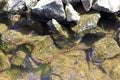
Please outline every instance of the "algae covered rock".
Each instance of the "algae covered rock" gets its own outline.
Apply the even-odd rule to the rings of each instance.
[[[12,50],[16,49],[17,46],[16,45],[11,43],[12,42],[18,42],[22,41],[22,39],[23,37],[21,33],[13,30],[7,30],[2,33],[1,41],[2,39],[1,49],[5,51],[6,52],[10,52]]]
[[[106,71],[110,78],[110,79],[115,80],[119,80],[120,78],[119,74],[120,76],[120,63],[119,65],[120,61],[120,56],[116,56],[116,57],[110,59],[103,62],[102,65]]]
[[[80,19],[81,17],[79,24],[78,24],[75,26],[74,26],[71,28],[75,34],[75,35],[73,36],[78,37],[77,40],[79,42],[83,36],[87,34],[93,32],[91,31],[95,31],[94,30],[97,26],[97,24],[100,18],[100,14],[98,12],[94,12],[94,11],[89,13],[85,13],[85,12],[86,11],[83,10],[79,11],[79,13],[82,12],[84,12],[84,15],[83,13],[81,14],[80,15]]]
[[[11,61],[11,64],[18,66],[21,66],[25,59],[26,55],[26,53],[24,51],[20,50],[16,52]]]
[[[104,38],[100,40],[96,42],[95,41],[94,48],[94,53],[93,51],[94,55],[94,61],[97,61],[95,62],[99,61],[98,62],[102,60],[108,59],[120,54],[120,49],[117,43],[114,39],[110,38]]]
[[[62,26],[54,19],[51,20],[47,23],[49,27],[51,36],[53,39],[55,43],[58,48],[69,48],[73,46],[73,43],[68,32],[67,28],[66,28]]]
[[[86,60],[86,56],[84,51],[75,50],[77,51],[72,51],[65,54],[61,56],[55,61],[51,64],[51,72],[50,76],[52,80],[60,80],[58,79],[65,80],[70,80],[68,79],[77,80],[84,80],[88,79],[92,80],[96,79],[94,80],[109,80],[109,77],[100,70],[99,71],[98,67],[92,64],[89,64]]]
[[[8,59],[1,50],[0,53],[0,72],[10,68],[10,66],[11,68],[10,63]]]

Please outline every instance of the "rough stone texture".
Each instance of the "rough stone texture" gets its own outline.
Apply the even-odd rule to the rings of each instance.
[[[87,14],[85,10],[84,12],[84,10],[80,8],[81,9],[76,10],[79,11],[80,15],[80,21],[78,25],[77,23],[77,25],[72,27],[71,29],[77,34],[73,35],[77,38],[77,42],[79,42],[84,35],[92,32],[94,29],[95,28],[97,27],[97,24],[101,16],[100,15],[98,12],[93,12],[95,11],[88,13]],[[81,12],[82,12],[82,13],[81,14]]]
[[[28,9],[30,9],[35,6],[35,5],[37,2],[37,0],[25,0],[25,3]]]
[[[11,64],[18,66],[21,66],[24,61],[25,57],[26,57],[26,53],[24,51],[20,50],[15,53],[13,54],[15,54],[12,59],[11,62]]]
[[[8,0],[8,12],[13,12],[11,13],[16,12],[14,13],[18,12],[22,13],[21,12],[23,13],[24,8],[25,10],[25,2],[22,0]]]
[[[118,0],[113,1],[115,0],[104,0],[106,1],[102,0],[98,0],[98,2],[97,0],[95,4],[94,2],[93,8],[96,10],[98,10],[106,12],[112,13],[116,12],[120,10],[120,1]]]
[[[32,13],[34,16],[35,17],[39,20],[42,21],[47,21],[52,19],[56,19],[58,21],[64,21],[66,17],[65,14],[64,7],[63,9],[63,4],[61,0],[40,0],[35,7],[32,8]]]
[[[59,24],[56,20],[53,19],[51,20],[47,23],[50,29],[51,36],[53,39],[55,43],[58,48],[68,48],[72,46],[73,46],[73,44],[71,40],[67,29]]]
[[[11,67],[8,59],[1,50],[0,53],[0,72],[10,68]]]
[[[93,0],[81,0],[82,3],[85,10],[88,11],[90,10],[92,6]]]
[[[66,16],[68,22],[73,22],[78,23],[80,19],[80,17],[76,10],[75,11],[71,4],[68,3],[65,8]]]
[[[113,58],[112,58],[103,62],[102,65],[103,67],[107,73],[107,75],[111,78],[109,79],[115,80],[119,80],[120,78],[119,74],[120,76],[120,63],[119,65],[120,61],[120,56],[118,56]]]
[[[106,79],[108,80],[109,78],[108,76],[103,73],[102,72],[102,71],[97,68],[97,66],[92,65],[94,64],[88,64],[86,60],[86,56],[84,51],[79,51],[80,50],[76,51],[73,51],[68,53],[64,55],[59,57],[59,59],[58,59],[51,64],[52,68],[51,76],[50,76],[52,80],[60,80],[58,79],[67,80],[71,80],[69,79],[74,80],[84,80],[88,79],[93,80],[106,80]]]
[[[119,46],[118,46],[116,41],[114,39],[110,38],[104,38],[98,41],[94,44],[94,53],[93,51],[94,57],[94,61],[97,61],[111,58],[115,56],[120,54],[120,50]]]

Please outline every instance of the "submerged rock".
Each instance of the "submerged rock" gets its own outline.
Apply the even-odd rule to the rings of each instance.
[[[61,0],[40,0],[35,7],[32,8],[32,15],[36,18],[41,21],[45,21],[45,22],[52,19],[56,19],[58,21],[64,21],[65,19],[66,18],[64,9],[63,4]]]
[[[51,36],[53,39],[57,47],[62,48],[68,48],[74,45],[73,44],[73,43],[71,39],[70,38],[69,33],[68,35],[68,30],[64,27],[59,24],[55,19],[50,20],[47,24],[49,27]]]
[[[115,0],[104,0],[106,1],[102,0],[98,0],[94,3],[93,8],[96,10],[98,10],[111,13],[114,13],[120,10],[120,6],[119,8],[120,4],[120,1],[118,0],[113,1]]]
[[[118,46],[116,41],[114,39],[110,38],[104,38],[98,41],[94,44],[94,50],[93,54],[94,52],[94,56],[93,60],[96,62],[102,61],[106,59],[108,59],[114,57],[115,57],[115,56],[120,54],[120,50],[119,46]]]
[[[81,38],[85,35],[92,32],[93,30],[94,32],[94,30],[97,26],[97,24],[101,16],[100,15],[98,12],[93,12],[87,13],[83,10],[81,9],[79,13],[81,12],[85,12],[81,14],[80,15],[80,21],[78,25],[74,26],[71,28],[75,34],[74,36],[75,36],[77,42],[80,42]]]
[[[120,56],[115,56],[117,57],[114,57],[108,60],[104,61],[102,65],[106,71],[109,76],[110,79],[115,80],[119,80],[120,78],[119,74],[120,76],[120,63],[119,65],[120,61]]]
[[[24,51],[20,50],[15,53],[13,54],[15,54],[11,60],[11,64],[14,65],[18,66],[22,66],[23,63],[26,56],[26,53]]]
[[[75,10],[74,9],[71,4],[68,3],[65,8],[66,16],[68,22],[73,22],[78,23],[80,19],[80,17],[77,11]]]
[[[81,0],[82,3],[85,10],[88,11],[90,10],[92,6],[93,0]]]
[[[28,9],[30,9],[35,6],[38,0],[25,0],[25,5],[26,5]]]
[[[11,68],[10,63],[8,59],[1,50],[0,53],[0,72],[10,68],[10,66]]]

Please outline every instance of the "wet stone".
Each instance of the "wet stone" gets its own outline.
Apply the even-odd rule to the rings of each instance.
[[[94,51],[93,52],[94,56],[93,59],[95,62],[104,61],[106,59],[108,59],[120,54],[120,49],[117,43],[114,39],[110,38],[105,38],[101,39],[99,41],[95,42],[94,47]]]

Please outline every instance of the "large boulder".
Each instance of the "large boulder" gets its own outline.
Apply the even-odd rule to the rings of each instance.
[[[61,0],[40,0],[35,7],[32,8],[32,15],[36,18],[41,21],[45,21],[45,22],[52,19],[56,19],[58,21],[64,21],[65,19],[66,18],[64,9],[63,4]]]
[[[113,1],[115,0],[104,0],[106,1],[102,0],[98,0],[94,3],[93,8],[96,10],[98,10],[111,13],[114,13],[120,10],[120,1],[118,0]]]

